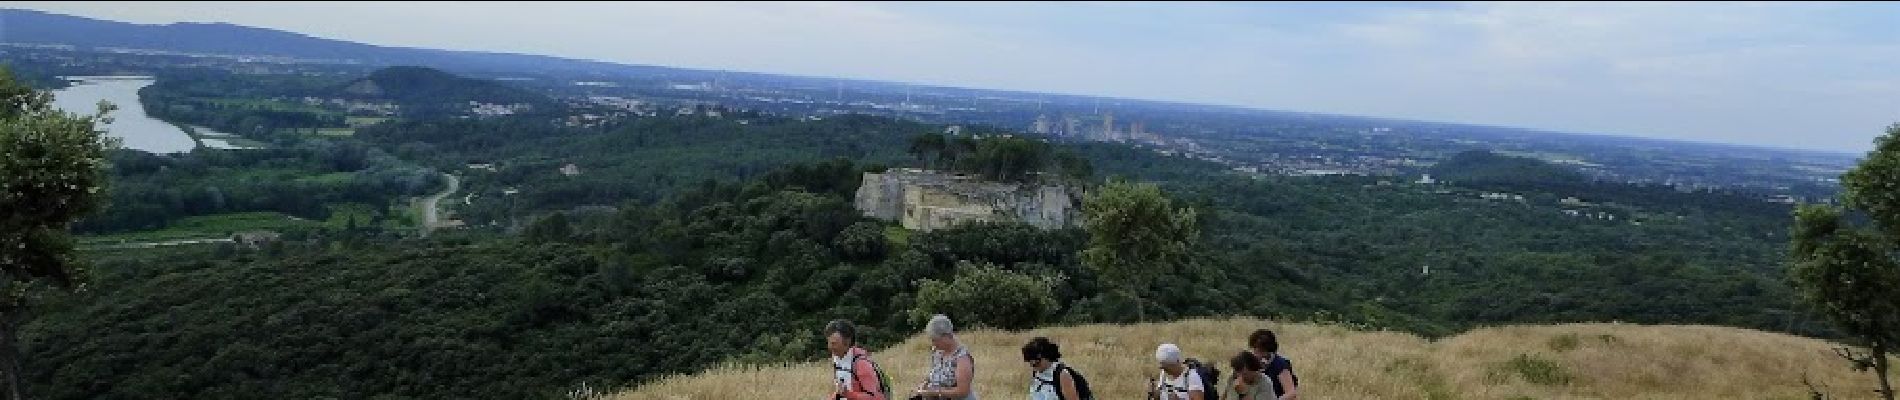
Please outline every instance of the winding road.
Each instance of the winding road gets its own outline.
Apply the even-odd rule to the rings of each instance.
[[[423,217],[420,235],[426,238],[433,229],[442,227],[440,220],[438,207],[440,200],[456,192],[459,188],[459,178],[449,174],[442,175],[447,179],[448,187],[442,192],[423,198],[419,204],[419,210]]]
[[[201,238],[199,239],[181,239],[166,241],[125,243],[119,243],[93,246],[89,247],[81,246],[89,249],[145,249],[166,246],[198,244],[235,243],[235,240],[228,238]]]

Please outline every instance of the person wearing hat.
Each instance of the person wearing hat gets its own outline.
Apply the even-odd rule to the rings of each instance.
[[[1206,389],[1199,374],[1185,365],[1181,349],[1175,344],[1168,343],[1157,346],[1155,357],[1159,365],[1160,373],[1153,381],[1150,398],[1161,400],[1204,400]]]

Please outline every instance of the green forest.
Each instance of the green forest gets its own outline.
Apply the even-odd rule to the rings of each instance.
[[[329,220],[337,207],[372,208],[377,216],[404,197],[419,195],[439,189],[442,178],[438,172],[393,158],[385,152],[351,141],[304,141],[291,148],[254,149],[241,151],[204,149],[176,155],[158,155],[137,151],[115,151],[109,155],[113,185],[109,188],[108,205],[101,212],[83,220],[73,228],[80,234],[109,234],[162,229],[184,218],[243,212],[272,212],[287,216],[316,220]]]
[[[28,392],[39,398],[555,398],[575,386],[614,387],[729,361],[770,362],[817,359],[823,352],[818,330],[830,318],[858,320],[871,347],[890,345],[917,332],[920,314],[948,312],[971,324],[1004,328],[1217,315],[1247,315],[1444,335],[1489,324],[1570,321],[1719,324],[1823,336],[1836,335],[1800,306],[1782,276],[1790,208],[1733,194],[1596,182],[1540,161],[1473,152],[1432,171],[1450,184],[1416,184],[1403,177],[1260,177],[1236,173],[1216,164],[1116,144],[1052,142],[1015,137],[940,134],[944,127],[878,117],[851,115],[805,120],[737,112],[725,116],[644,116],[595,127],[566,127],[539,115],[474,118],[405,117],[359,128],[352,137],[283,136],[268,150],[198,150],[182,156],[114,153],[108,207],[76,225],[82,235],[162,229],[189,218],[255,211],[334,221],[338,209],[369,210],[343,227],[317,229],[256,247],[233,244],[87,251],[96,265],[93,282],[80,293],[44,293],[20,336]],[[1082,260],[1100,238],[1081,227],[1046,231],[1019,224],[977,224],[917,233],[861,216],[851,205],[863,173],[901,166],[942,168],[1007,181],[1054,175],[1095,191],[1124,182],[1154,184],[1196,226],[1177,262],[1124,294]],[[464,178],[452,211],[472,227],[419,238],[395,230],[391,205],[441,188],[439,170]],[[191,87],[245,86],[244,76],[162,77],[150,96],[213,103],[245,99],[189,93]],[[167,114],[168,121],[218,127],[221,112]],[[330,123],[259,116],[270,127]]]

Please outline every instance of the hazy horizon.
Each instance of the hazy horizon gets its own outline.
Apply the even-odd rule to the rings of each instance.
[[[376,45],[519,53],[634,64],[897,82],[936,86],[1135,99],[1271,110],[1427,121],[1858,154],[1900,116],[1900,39],[1900,30],[1879,16],[1900,14],[1900,4],[1724,4],[1312,3],[1159,5],[1126,3],[947,4],[943,3],[609,3],[458,4],[446,8],[434,3],[71,3],[15,2],[15,7],[132,23],[223,22]]]

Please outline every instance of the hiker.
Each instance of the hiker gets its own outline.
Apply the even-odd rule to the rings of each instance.
[[[939,314],[933,316],[926,325],[925,330],[933,348],[926,380],[917,389],[914,396],[932,400],[977,400],[978,396],[973,389],[975,362],[968,350],[954,335],[954,328],[951,321],[947,316]]]
[[[1031,368],[1031,378],[1029,394],[1029,400],[1092,400],[1092,393],[1087,393],[1085,381],[1072,368],[1060,362],[1061,354],[1058,346],[1045,337],[1035,337],[1022,347],[1023,359]]]
[[[1152,379],[1150,398],[1160,400],[1206,400],[1205,386],[1199,373],[1186,365],[1180,348],[1174,344],[1160,344],[1156,350],[1155,357],[1160,367],[1161,373],[1158,379]]]
[[[1278,399],[1285,400],[1298,400],[1298,379],[1289,360],[1279,353],[1279,346],[1276,335],[1270,329],[1259,329],[1251,334],[1248,339],[1248,344],[1251,354],[1259,358],[1265,367],[1262,372],[1268,377],[1274,393],[1278,394]]]
[[[1266,366],[1259,357],[1248,351],[1241,351],[1230,360],[1230,367],[1234,371],[1231,379],[1232,384],[1221,398],[1229,400],[1273,400],[1279,398],[1274,391],[1273,387],[1264,371]]]
[[[867,351],[855,343],[856,335],[855,327],[848,321],[840,319],[829,322],[824,328],[828,350],[834,367],[834,390],[831,400],[887,400],[888,383],[884,381]]]

